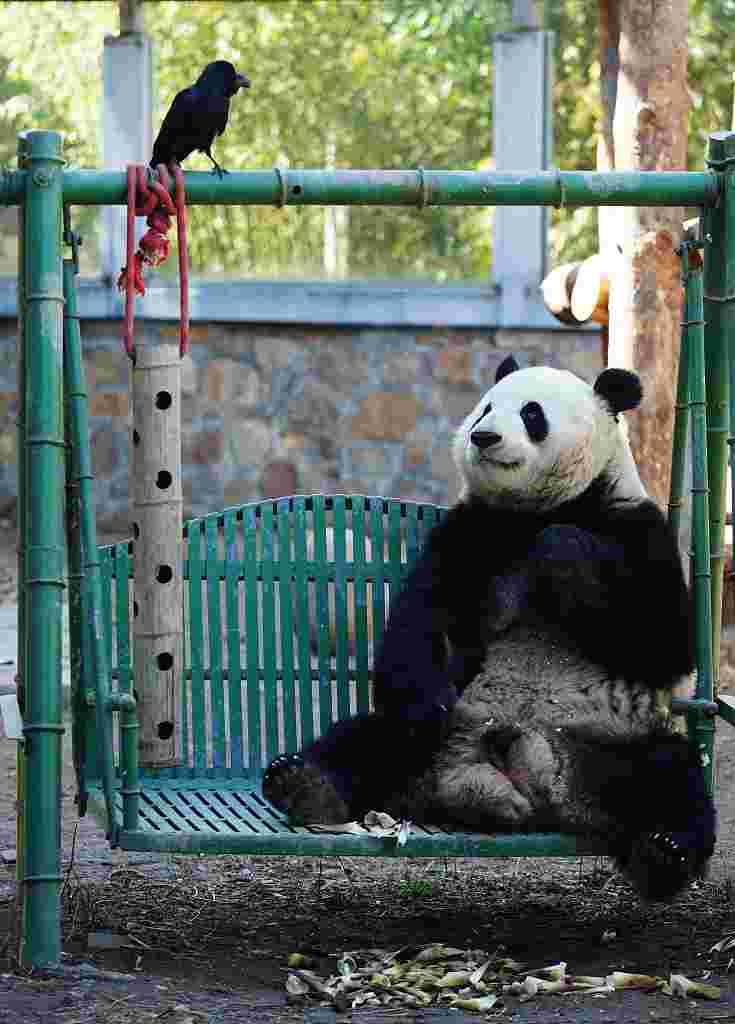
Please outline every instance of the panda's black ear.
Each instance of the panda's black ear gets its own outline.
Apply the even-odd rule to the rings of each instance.
[[[501,362],[496,372],[495,383],[497,383],[511,373],[516,371],[520,368],[518,363],[512,355],[509,355]]]
[[[639,377],[633,372],[620,368],[611,368],[602,372],[595,381],[594,391],[604,399],[611,410],[615,414],[638,407],[643,397],[642,387]]]

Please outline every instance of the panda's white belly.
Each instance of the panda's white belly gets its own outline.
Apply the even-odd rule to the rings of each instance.
[[[453,712],[453,725],[484,727],[488,732],[515,726],[524,730],[538,726],[569,729],[580,737],[592,739],[612,739],[644,735],[667,718],[667,703],[665,695],[640,684],[610,677],[605,670],[565,644],[563,634],[544,624],[514,626],[490,645],[483,670],[467,687]]]
[[[561,828],[568,831],[604,831],[609,823],[595,803],[581,794],[575,761],[578,741],[614,743],[647,736],[663,725],[668,716],[665,697],[644,686],[609,677],[606,671],[566,644],[562,633],[544,624],[526,624],[511,628],[490,644],[483,669],[467,687],[452,711],[447,734],[436,760],[436,805],[453,820],[486,831],[496,828]]]

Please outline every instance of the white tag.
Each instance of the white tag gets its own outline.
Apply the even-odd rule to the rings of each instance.
[[[19,741],[23,739],[23,724],[16,694],[0,695],[0,717],[2,720],[4,734],[6,739]]]

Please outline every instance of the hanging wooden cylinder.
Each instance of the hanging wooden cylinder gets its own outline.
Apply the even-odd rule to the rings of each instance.
[[[136,338],[136,362],[131,374],[132,398],[132,424],[130,472],[132,501],[134,550],[133,665],[138,705],[141,767],[170,766],[182,763],[182,687],[184,678],[182,544],[181,417],[180,357],[178,344],[163,344],[141,336]]]

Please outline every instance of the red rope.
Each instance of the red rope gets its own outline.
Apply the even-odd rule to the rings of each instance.
[[[133,266],[134,256],[135,193],[136,185],[136,168],[130,164],[127,169],[127,215],[126,268]],[[118,280],[118,288],[121,288],[124,274],[126,287],[126,302],[124,336],[125,350],[131,360],[135,359],[133,332],[134,304],[134,294],[132,284],[132,275],[127,275],[124,268]]]
[[[187,353],[189,345],[189,313],[188,290],[188,257],[187,218],[185,200],[185,189],[183,172],[179,164],[174,164],[173,171],[176,182],[176,200],[177,234],[180,287],[180,353],[182,357]]]
[[[171,180],[167,169],[163,164],[158,167],[159,180],[148,181],[147,169],[141,165],[129,165],[127,169],[127,261],[118,278],[118,288],[126,292],[124,339],[126,353],[134,362],[135,352],[133,329],[135,293],[145,295],[143,268],[145,264],[156,266],[168,259],[171,244],[166,236],[171,226],[171,215],[176,213],[179,256],[180,290],[180,355],[184,355],[188,349],[189,331],[188,296],[188,259],[186,229],[185,189],[182,169],[176,164],[173,172],[176,182],[176,206],[170,196]],[[140,240],[138,251],[134,253],[134,228],[136,216],[145,216],[149,229]]]

